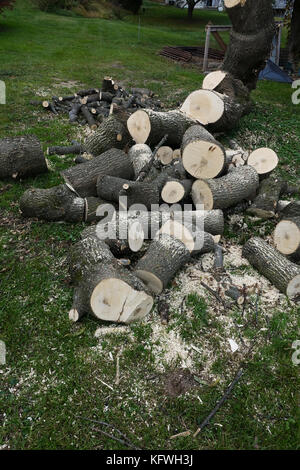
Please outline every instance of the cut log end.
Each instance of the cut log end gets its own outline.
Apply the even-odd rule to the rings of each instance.
[[[192,190],[192,197],[195,205],[203,205],[203,209],[205,210],[209,210],[213,209],[214,203],[213,195],[211,190],[209,186],[206,182],[201,180],[198,180],[193,183]]]
[[[171,147],[167,146],[162,146],[157,152],[157,158],[163,165],[167,165],[171,163],[173,159],[173,151]]]
[[[137,269],[136,274],[152,292],[156,294],[160,294],[163,290],[164,287],[162,281],[156,276],[152,273],[148,271],[142,270],[138,270]]]
[[[69,320],[73,322],[78,322],[80,318],[80,315],[77,309],[76,308],[72,308],[69,312]]]
[[[296,276],[291,280],[290,280],[289,284],[288,284],[286,293],[288,297],[292,299],[298,297],[300,294],[300,274]]]
[[[173,204],[178,202],[182,200],[184,197],[185,193],[185,189],[182,184],[178,181],[171,181],[166,183],[162,190],[161,195],[163,201],[169,204]]]
[[[129,118],[127,122],[127,127],[129,132],[133,139],[137,144],[141,144],[146,142],[150,134],[151,129],[151,125],[150,120],[147,113],[141,110],[139,110],[132,114]]]
[[[214,90],[223,80],[226,76],[226,72],[220,70],[209,73],[203,80],[202,88],[208,90]]]
[[[144,232],[142,226],[140,222],[137,221],[130,224],[128,230],[128,244],[131,251],[136,252],[140,251],[143,245],[145,236],[144,237]]]
[[[191,118],[196,120],[202,124],[206,125],[217,122],[224,114],[224,103],[222,99],[215,93],[209,90],[198,90],[191,93],[187,98],[181,107],[181,111]]]
[[[286,255],[291,255],[299,251],[300,254],[300,229],[297,223],[291,220],[283,220],[277,224],[274,234],[274,242],[277,249],[282,253]]]
[[[276,153],[272,149],[266,148],[259,148],[254,151],[249,155],[247,163],[250,166],[254,167],[259,175],[267,174],[274,170],[278,164],[278,157]]]
[[[224,153],[221,147],[216,144],[212,144],[211,142],[198,140],[187,145],[184,149],[182,157],[183,164],[185,168],[190,174],[196,178],[213,178],[220,174],[224,166]]]
[[[179,222],[175,220],[169,220],[162,226],[159,232],[159,235],[166,234],[182,242],[191,253],[194,249],[195,245],[195,241],[193,236],[189,229]]]
[[[224,3],[225,7],[228,8],[232,8],[239,5],[244,6],[244,5],[246,2],[246,0],[225,0]]]
[[[145,317],[150,311],[153,305],[153,301],[152,297],[142,291],[137,291],[125,282],[117,278],[110,278],[101,281],[93,290],[90,301],[91,307],[96,317],[103,320],[125,323],[129,323]]]

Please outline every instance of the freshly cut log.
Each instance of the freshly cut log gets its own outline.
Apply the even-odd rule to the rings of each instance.
[[[114,258],[114,257],[106,243],[98,238],[96,231],[91,231],[87,236],[72,246],[69,252],[68,259],[69,273],[71,277],[71,281],[77,285],[79,285],[83,279],[87,276],[92,267],[100,263],[105,263],[109,264]]]
[[[279,222],[276,227],[274,233],[274,243],[276,247],[282,254],[287,255],[291,255],[293,258],[298,259],[300,258],[300,216],[292,219],[284,219]]]
[[[40,143],[36,137],[32,136],[21,136],[17,137],[13,137],[5,138],[0,140],[0,179],[9,178],[24,178],[37,175],[48,171],[47,165]]]
[[[158,112],[147,109],[142,110],[138,110],[130,116],[127,122],[128,131],[133,139],[136,143],[146,143],[150,146],[155,146],[165,135],[169,136],[165,144],[175,149],[180,146],[185,131],[192,125],[196,124],[196,122],[179,111]]]
[[[236,98],[241,99],[247,101],[249,98],[249,91],[241,81],[234,78],[233,76],[226,72],[221,70],[217,70],[206,75],[203,81],[202,88],[208,90],[215,91],[219,93],[224,94],[232,98]]]
[[[74,123],[78,121],[79,112],[80,112],[82,104],[80,103],[74,103],[72,106],[71,110],[69,112],[69,119],[70,123]]]
[[[190,193],[192,185],[192,181],[187,179],[185,180],[171,180],[166,182],[161,192],[161,197],[163,201],[169,204],[173,204],[181,201],[188,197]]]
[[[236,168],[245,165],[244,154],[242,150],[238,151],[239,150],[226,150],[226,167],[227,171],[233,168]]]
[[[259,186],[259,178],[255,169],[250,166],[245,166],[234,169],[224,176],[216,179],[200,180],[196,180],[193,184],[191,193],[194,204],[203,204],[204,210],[219,209],[224,209],[232,206],[246,199],[253,199]]]
[[[99,176],[107,175],[120,177],[128,179],[132,178],[134,173],[132,165],[127,155],[123,151],[113,148],[87,162],[70,168],[61,172],[65,182],[72,186],[81,197],[93,196],[97,195],[96,183]]]
[[[233,27],[231,34],[230,41],[222,67],[223,70],[229,72],[237,79],[241,80],[250,91],[255,88],[260,70],[264,68],[266,59],[269,57],[273,38],[275,33],[274,12],[273,11],[272,0],[242,0],[238,1],[232,0],[225,0],[225,6]]]
[[[98,196],[107,200],[116,202],[120,202],[120,196],[127,196],[127,206],[128,210],[133,204],[140,204],[145,206],[144,210],[151,209],[151,205],[154,204],[158,205],[160,200],[160,192],[157,186],[153,183],[141,182],[137,182],[111,176],[104,175],[106,176],[100,176],[97,181],[97,192]]]
[[[93,116],[90,112],[87,106],[82,104],[81,111],[86,120],[89,125],[89,126],[92,130],[96,130],[98,126]]]
[[[219,176],[223,171],[226,161],[224,148],[202,125],[193,125],[184,133],[181,149],[183,165],[187,172],[196,178],[213,178]]]
[[[173,158],[173,150],[171,147],[167,146],[162,146],[157,152],[157,158],[163,165],[167,165],[171,163]]]
[[[153,304],[153,299],[145,286],[141,281],[115,261],[108,262],[101,262],[93,267],[85,275],[81,282],[76,294],[76,301],[81,309],[88,310],[96,317],[102,320],[127,324],[145,317],[151,311]],[[73,303],[72,310],[77,310],[77,306]]]
[[[259,237],[253,237],[243,246],[243,256],[264,276],[278,289],[292,299],[300,294],[300,266],[290,261],[283,255]]]
[[[146,253],[138,262],[135,268],[134,274],[142,280],[150,290],[156,294],[161,293],[164,288],[165,289],[176,273],[184,264],[188,262],[190,258],[190,254],[184,243],[166,234],[165,233],[152,241]]]
[[[85,200],[79,197],[66,185],[62,184],[48,189],[41,189],[33,188],[25,191],[20,200],[20,208],[23,216],[33,218],[37,218],[41,220],[52,221],[78,222],[84,221],[85,207]]]
[[[285,206],[281,208],[279,214],[280,218],[289,218],[300,217],[300,201],[294,201],[284,205]]]
[[[278,157],[276,153],[272,149],[266,148],[259,148],[252,152],[249,156],[247,161],[247,165],[254,167],[259,175],[265,175],[271,172],[277,167],[278,163]]]
[[[85,150],[83,145],[79,144],[73,144],[75,145],[65,146],[56,146],[48,147],[46,153],[48,155],[59,155],[76,154],[80,154],[84,152]]]
[[[251,205],[247,210],[247,213],[261,218],[266,219],[274,217],[277,211],[277,206],[279,198],[281,193],[282,183],[278,178],[270,176],[261,182],[258,194]]]
[[[123,148],[130,143],[130,137],[126,128],[126,127],[120,120],[117,116],[113,115],[103,121],[94,133],[87,138],[85,143],[85,147],[88,152],[95,156],[97,156],[112,148],[124,149]]]
[[[240,119],[248,110],[249,105],[236,100],[226,95],[218,93],[214,91],[206,90],[196,90],[187,97],[180,110],[187,116],[197,121],[211,130],[216,131],[226,131],[234,128]]]
[[[192,255],[198,255],[210,252],[214,250],[215,245],[215,241],[212,235],[202,230],[203,229],[199,230],[198,226],[193,223],[189,223],[188,221],[184,221],[184,224],[180,221],[171,219],[164,224],[160,229],[159,234],[166,234],[179,240],[183,243]]]
[[[130,149],[128,153],[129,159],[130,159],[134,169],[135,178],[137,178],[142,169],[151,161],[152,154],[152,150],[151,149],[148,145],[144,144],[134,144]]]

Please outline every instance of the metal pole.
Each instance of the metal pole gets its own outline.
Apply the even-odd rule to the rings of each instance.
[[[203,72],[206,72],[208,64],[208,56],[210,39],[211,27],[212,26],[208,25],[206,27],[206,36],[205,47],[203,65]]]

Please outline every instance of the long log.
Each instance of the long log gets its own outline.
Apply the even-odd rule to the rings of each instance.
[[[74,145],[66,146],[56,146],[48,147],[46,153],[48,155],[57,155],[78,154],[84,153],[85,150],[83,145],[79,144],[72,144]]]
[[[135,268],[134,274],[142,280],[154,293],[159,294],[169,283],[180,268],[190,260],[190,254],[184,243],[168,235],[164,234],[152,241],[147,252],[138,262]]]
[[[279,290],[291,298],[297,297],[300,293],[300,267],[290,261],[283,255],[259,237],[253,237],[243,246],[243,256],[264,276]]]
[[[70,184],[77,192],[82,197],[93,196],[97,195],[96,183],[99,176],[107,175],[120,177],[128,179],[132,178],[134,173],[132,165],[127,155],[123,151],[113,148],[85,163],[79,164],[61,172],[61,173],[66,183]]]
[[[232,170],[226,175],[217,179],[197,180],[193,184],[191,193],[194,204],[203,204],[205,210],[218,209],[224,209],[233,206],[246,199],[254,199],[259,185],[259,178],[255,168],[248,166],[244,166]]]
[[[130,116],[127,122],[127,127],[130,134],[136,143],[146,143],[150,146],[155,146],[166,134],[168,138],[165,144],[173,148],[176,148],[180,146],[185,131],[192,125],[197,124],[194,120],[189,118],[179,111],[158,112],[148,109],[138,110]]]
[[[85,146],[86,150],[93,155],[97,156],[108,150],[112,148],[124,149],[130,142],[130,137],[125,125],[123,123],[118,116],[112,115],[104,120],[100,125],[96,131],[86,139]]]
[[[187,172],[196,178],[213,178],[219,176],[224,170],[226,160],[225,149],[203,126],[196,125],[189,128],[184,134],[181,147],[182,161],[183,165]]]
[[[19,179],[37,175],[48,171],[47,165],[40,143],[36,137],[32,136],[18,136],[20,137],[5,138],[0,140],[0,179],[9,178]]]
[[[297,261],[300,257],[300,216],[293,218],[289,219],[283,218],[277,225],[274,232],[274,243],[277,249],[283,254],[288,256],[289,255]]]
[[[79,222],[84,221],[85,207],[85,203],[84,199],[79,197],[65,185],[63,184],[47,189],[41,189],[33,188],[25,191],[20,200],[20,207],[23,217],[36,218],[42,220],[53,221]]]

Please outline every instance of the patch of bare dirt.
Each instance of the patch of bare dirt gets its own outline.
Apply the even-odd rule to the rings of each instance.
[[[184,394],[196,385],[196,383],[192,374],[188,369],[175,369],[167,375],[165,380],[164,389],[165,394],[171,397],[176,397]]]

